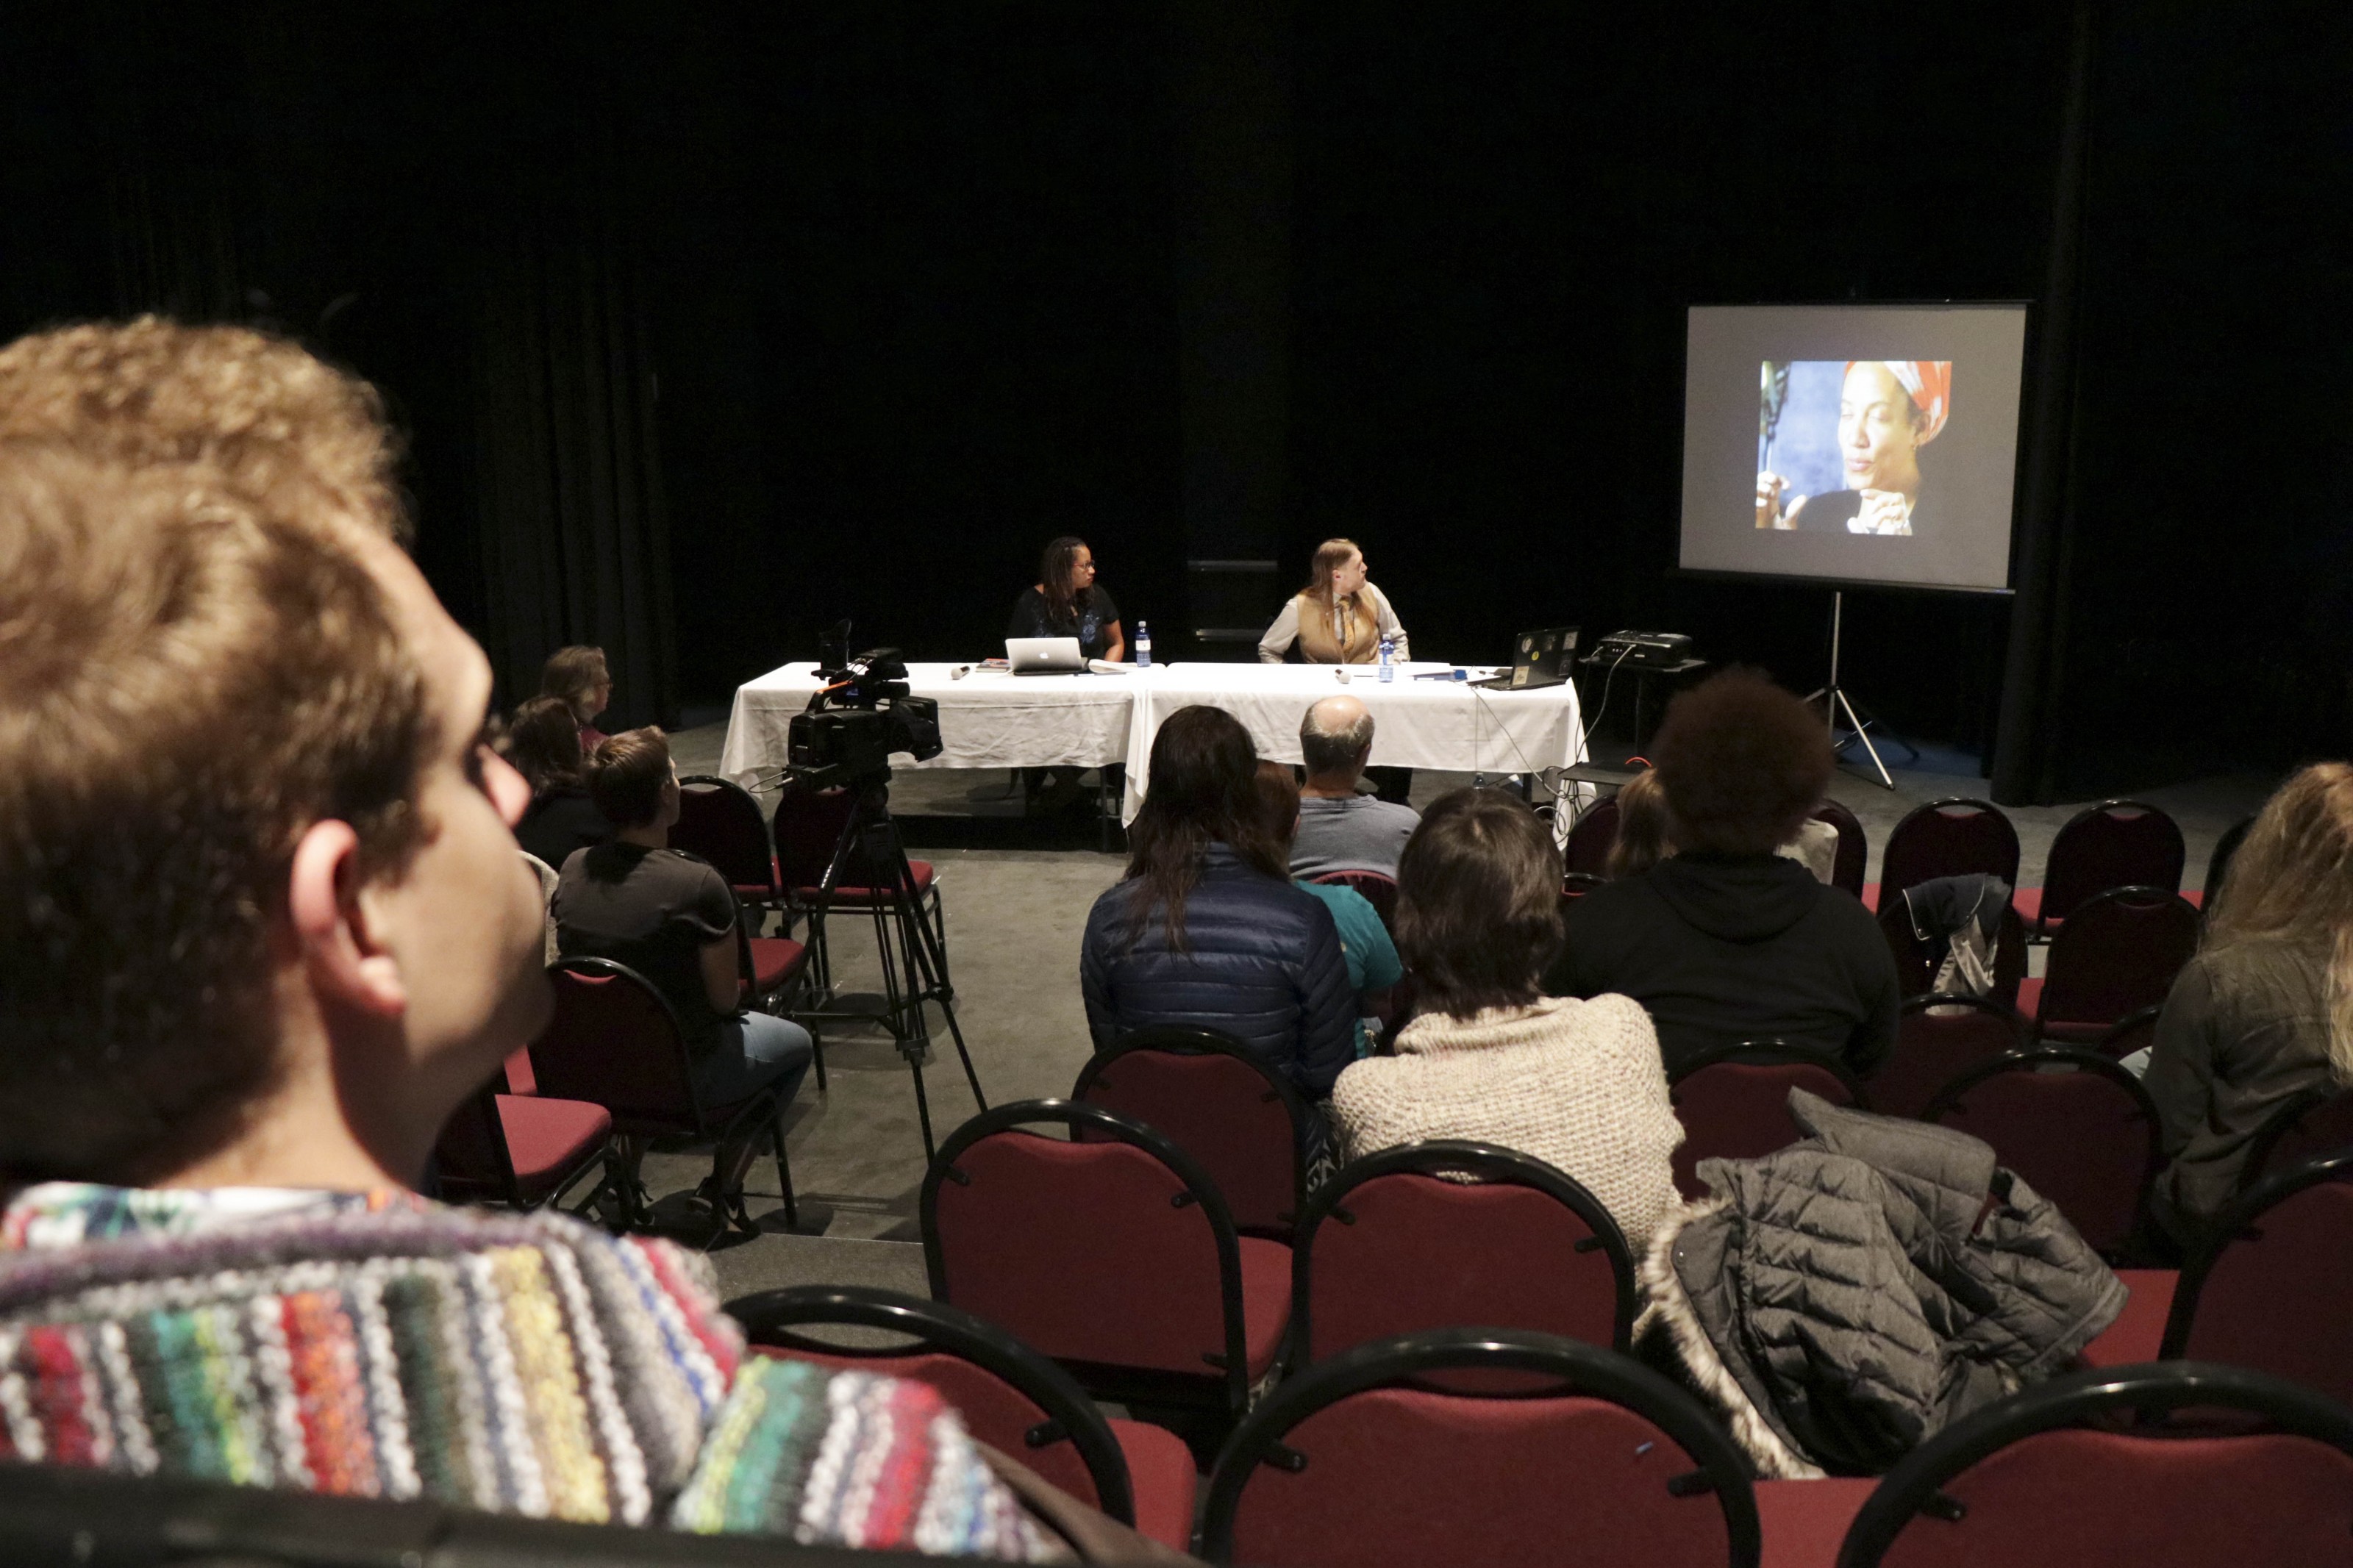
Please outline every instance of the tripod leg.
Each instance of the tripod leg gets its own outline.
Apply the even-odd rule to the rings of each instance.
[[[1892,791],[1896,787],[1887,768],[1856,715],[1842,689],[1832,689],[1832,696],[1837,709],[1843,710],[1853,734],[1862,743],[1883,785]]]
[[[936,1152],[925,1088],[923,1065],[920,1057],[911,1055],[909,1058],[927,1165],[935,1158]]]

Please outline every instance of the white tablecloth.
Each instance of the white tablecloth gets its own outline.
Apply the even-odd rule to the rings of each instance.
[[[894,761],[894,766],[959,768],[1128,765],[1123,820],[1132,820],[1144,799],[1151,743],[1160,723],[1180,707],[1204,703],[1225,708],[1250,730],[1261,757],[1299,763],[1298,729],[1307,707],[1323,697],[1345,692],[1364,700],[1377,721],[1373,765],[1523,773],[1580,762],[1580,708],[1574,684],[1521,692],[1482,690],[1461,682],[1412,679],[1413,672],[1450,668],[1424,662],[1400,667],[1394,682],[1381,683],[1372,667],[1350,667],[1344,684],[1330,666],[1182,662],[1124,674],[1020,677],[978,669],[955,679],[952,665],[911,664],[910,691],[938,700],[944,751],[923,764]],[[789,722],[817,689],[813,662],[788,665],[738,688],[723,754],[721,772],[742,781],[785,766]]]
[[[940,756],[920,763],[894,758],[893,766],[982,769],[1042,766],[1102,766],[1124,760],[1131,721],[1133,675],[1018,676],[975,669],[958,680],[950,672],[962,666],[928,662],[909,665],[910,693],[938,700],[944,749]],[[723,773],[738,780],[786,764],[788,724],[818,689],[813,661],[785,666],[737,689],[721,763]]]
[[[1303,761],[1297,734],[1307,708],[1324,697],[1350,694],[1366,703],[1377,724],[1370,764],[1500,773],[1527,773],[1581,761],[1579,705],[1574,683],[1530,691],[1485,690],[1464,682],[1413,679],[1414,672],[1449,669],[1444,664],[1415,663],[1400,667],[1393,682],[1380,682],[1373,667],[1346,667],[1350,679],[1343,684],[1331,665],[1179,663],[1137,677],[1128,740],[1124,820],[1133,821],[1148,786],[1148,758],[1159,724],[1180,707],[1208,703],[1231,712],[1251,732],[1261,757],[1293,763]]]

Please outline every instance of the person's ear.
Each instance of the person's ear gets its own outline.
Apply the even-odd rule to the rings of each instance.
[[[288,910],[305,971],[319,992],[346,1006],[382,1016],[398,1016],[406,1005],[406,986],[397,962],[381,941],[381,916],[374,889],[361,885],[359,842],[350,825],[332,819],[314,823],[298,840],[289,877]]]

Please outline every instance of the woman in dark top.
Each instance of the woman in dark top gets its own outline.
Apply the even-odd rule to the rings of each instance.
[[[1096,584],[1096,572],[1090,547],[1079,538],[1065,536],[1054,540],[1046,547],[1039,569],[1039,581],[1018,597],[1008,625],[1008,638],[1076,637],[1086,658],[1119,661],[1127,649],[1118,610],[1107,592]]]
[[[608,840],[614,828],[596,809],[583,781],[583,760],[574,710],[562,699],[543,696],[528,700],[516,710],[509,726],[508,758],[532,786],[532,801],[513,830],[521,847],[559,872],[573,852]]]

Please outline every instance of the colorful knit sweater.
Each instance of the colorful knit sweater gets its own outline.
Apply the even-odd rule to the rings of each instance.
[[[708,1260],[656,1239],[617,1238],[564,1216],[493,1215],[433,1205],[413,1196],[252,1190],[141,1191],[52,1184],[23,1191],[0,1216],[0,1458],[364,1496],[409,1498],[563,1520],[786,1534],[804,1542],[1035,1560],[1057,1551],[982,1462],[957,1417],[927,1385],[744,1354],[741,1331],[718,1310]]]

